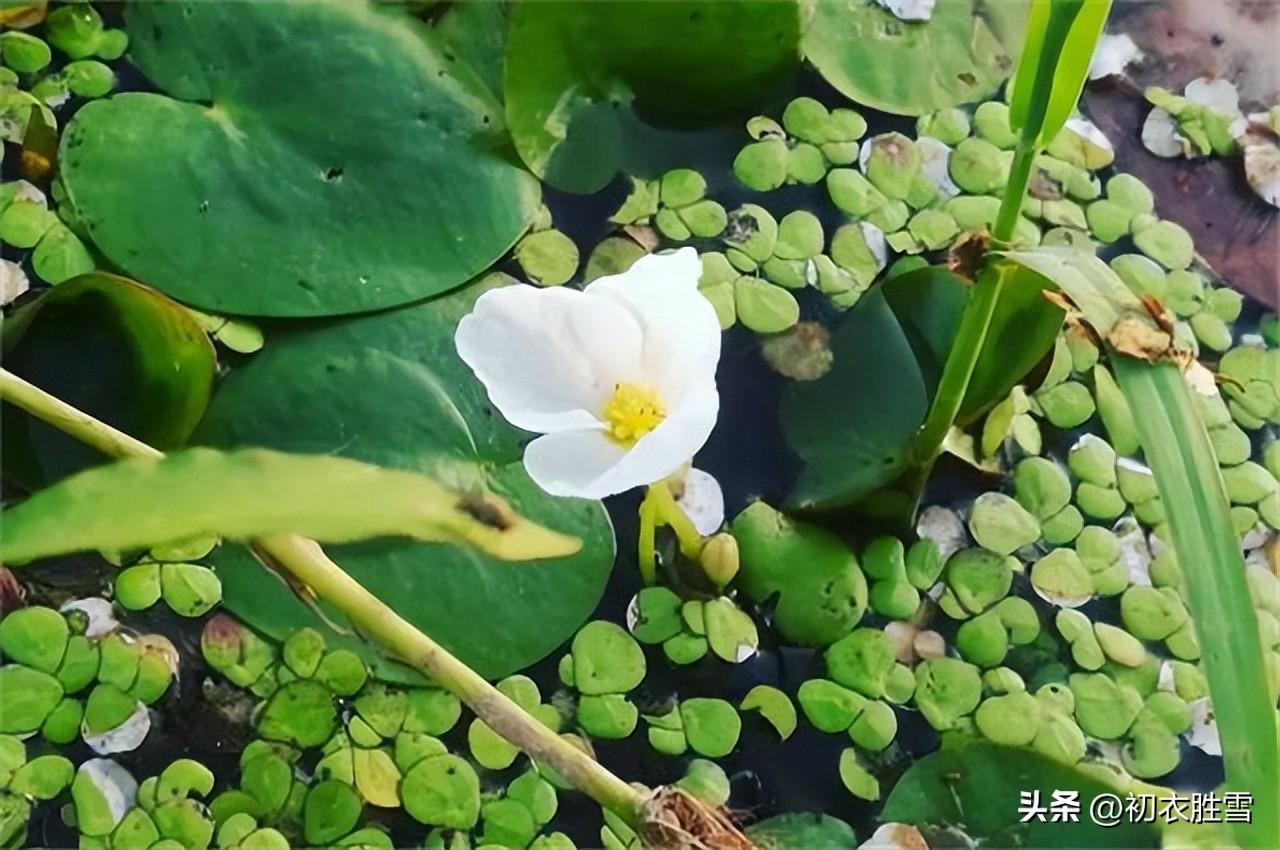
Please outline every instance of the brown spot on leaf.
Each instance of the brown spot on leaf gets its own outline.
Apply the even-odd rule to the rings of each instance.
[[[507,530],[515,524],[516,515],[505,501],[482,491],[474,490],[463,496],[457,504],[458,509],[485,525],[501,531]]]

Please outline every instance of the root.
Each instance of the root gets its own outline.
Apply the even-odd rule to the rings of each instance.
[[[649,850],[756,850],[756,845],[737,828],[723,810],[713,809],[679,788],[668,786],[655,790],[640,807],[641,826],[639,832],[643,846]]]

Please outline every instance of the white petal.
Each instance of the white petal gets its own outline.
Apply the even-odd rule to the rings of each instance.
[[[1106,76],[1122,74],[1128,65],[1141,59],[1143,54],[1128,34],[1111,35],[1104,33],[1100,38],[1090,65],[1088,75],[1090,80],[1095,80]]]
[[[678,405],[689,392],[705,392],[708,383],[714,386],[714,376],[720,353],[721,331],[713,306],[697,289],[702,267],[695,249],[684,248],[670,254],[644,256],[624,273],[603,277],[590,284],[585,291],[589,297],[625,307],[639,324],[643,335],[644,380],[637,383],[657,389],[668,408]]]
[[[625,448],[606,437],[602,431],[579,430],[546,434],[532,441],[526,448],[523,461],[526,470],[536,484],[551,495],[587,498],[601,498],[609,493],[600,492],[593,484],[620,461],[626,452]]]
[[[719,483],[711,474],[695,468],[690,470],[684,480],[683,491],[677,500],[677,504],[690,520],[701,535],[708,536],[719,530],[725,520],[725,505],[723,492]]]
[[[511,424],[527,430],[544,433],[599,427],[598,415],[617,381],[643,382],[641,326],[628,310],[569,288],[540,289],[519,284],[486,291],[477,301],[473,311],[459,322],[454,341],[459,354],[485,386],[491,401]]]
[[[612,441],[600,431],[578,431],[549,434],[535,440],[525,449],[524,464],[531,478],[542,488],[553,495],[601,498],[655,482],[673,473],[702,447],[714,426],[718,409],[718,395],[713,384],[709,390],[690,394],[668,414],[660,425],[628,449]]]
[[[1065,124],[1065,128],[1073,132],[1092,145],[1106,151],[1114,152],[1114,147],[1107,136],[1092,122],[1083,118],[1075,117],[1068,120]]]

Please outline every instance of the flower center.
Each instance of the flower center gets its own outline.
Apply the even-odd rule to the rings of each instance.
[[[625,446],[631,446],[659,425],[666,416],[665,406],[656,390],[624,382],[616,385],[614,392],[604,405],[603,415],[606,425],[605,433],[608,437]]]

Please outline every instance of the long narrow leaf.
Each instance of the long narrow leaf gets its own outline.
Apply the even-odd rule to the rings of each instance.
[[[1144,412],[1136,418],[1146,463],[1151,467],[1167,515],[1174,547],[1185,581],[1221,742],[1228,787],[1253,795],[1253,824],[1239,826],[1238,839],[1244,847],[1273,849],[1280,846],[1280,754],[1277,750],[1275,707],[1269,694],[1256,617],[1246,581],[1245,567],[1232,525],[1226,491],[1208,435],[1193,406],[1185,380],[1172,362],[1149,364],[1128,356],[1113,357],[1115,376],[1132,409]]]
[[[297,455],[257,449],[224,453],[207,449],[192,449],[163,457],[123,460],[75,475],[39,492],[0,515],[0,561],[12,566],[49,556],[93,549],[126,551],[203,536],[216,536],[242,540],[280,533],[299,534],[324,543],[348,542],[383,536],[405,536],[423,540],[463,543],[504,559],[519,560],[567,555],[576,552],[580,542],[520,518],[503,500],[486,493],[457,493],[420,474],[382,468],[338,457]]]
[[[1034,0],[1028,24],[1028,32],[1023,53],[1016,72],[1010,106],[1010,124],[1031,146],[1041,146],[1049,142],[1060,131],[1075,108],[1086,79],[1092,56],[1110,10],[1111,0]]]
[[[1174,549],[1182,569],[1218,727],[1229,788],[1253,795],[1253,824],[1238,824],[1242,846],[1272,850],[1280,845],[1280,744],[1277,740],[1275,706],[1269,694],[1258,623],[1248,589],[1244,564],[1230,517],[1228,497],[1208,435],[1195,410],[1170,335],[1157,318],[1100,259],[1085,251],[1046,248],[1006,254],[1008,258],[1053,280],[1107,346],[1115,375],[1131,409],[1143,412],[1135,418],[1144,457],[1151,468],[1167,515]]]

